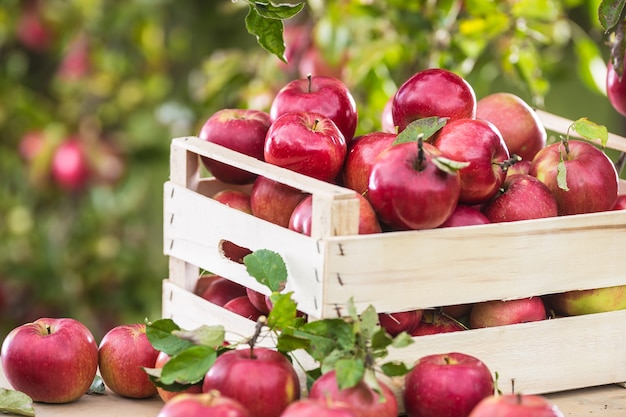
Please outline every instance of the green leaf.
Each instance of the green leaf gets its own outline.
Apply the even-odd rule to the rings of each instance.
[[[405,362],[397,361],[391,361],[393,362],[388,362],[381,365],[381,370],[386,376],[393,377],[398,376],[402,376],[406,374],[410,371],[410,368],[406,366]]]
[[[24,416],[35,416],[35,411],[33,407],[33,401],[29,396],[22,392],[8,389],[0,388],[0,413],[7,413]]]
[[[194,345],[191,341],[183,339],[171,333],[182,329],[171,319],[161,319],[154,322],[146,324],[146,334],[150,342],[155,349],[164,352],[170,356],[175,356],[180,352]]]
[[[394,338],[392,342],[392,346],[395,348],[403,348],[408,346],[415,342],[415,341],[411,335],[406,332],[402,332],[397,335]]]
[[[408,125],[403,131],[399,133],[393,143],[393,145],[410,142],[416,142],[420,134],[423,135],[423,140],[426,141],[438,131],[447,124],[448,118],[434,116],[415,120]]]
[[[162,383],[168,385],[176,383],[183,384],[193,384],[201,381],[215,361],[217,357],[217,353],[215,349],[211,347],[202,345],[197,345],[189,348],[172,357],[163,367],[161,372],[160,379]]]
[[[286,63],[285,51],[286,47],[283,38],[283,32],[284,26],[282,20],[265,17],[259,14],[256,8],[251,6],[245,20],[245,25],[248,32],[256,37],[259,45],[269,52],[277,56],[282,61]]]
[[[470,164],[469,162],[452,160],[448,158],[441,156],[437,156],[432,158],[432,162],[442,171],[447,173],[451,175],[455,175],[460,170],[466,167]]]
[[[378,314],[373,306],[369,305],[361,314],[359,320],[359,330],[362,335],[367,339],[371,339],[376,332],[380,329]]]
[[[359,359],[340,359],[335,364],[336,377],[338,385],[340,389],[345,389],[353,387],[359,383],[363,378],[365,371],[365,366],[363,361]]]
[[[96,375],[93,380],[87,392],[88,394],[99,395],[103,395],[105,392],[105,385],[103,380],[101,376],[100,375]]]
[[[297,303],[292,298],[292,292],[284,294],[278,293],[274,293],[269,297],[272,302],[272,308],[267,319],[267,326],[273,330],[280,330],[295,326],[299,320],[297,316]]]
[[[171,334],[180,338],[180,339],[187,340],[196,345],[203,345],[215,348],[223,344],[225,339],[225,330],[223,326],[219,325],[211,326],[203,325],[191,331],[185,330],[173,330]]]
[[[308,338],[299,337],[289,333],[281,332],[277,338],[276,346],[277,350],[284,353],[293,351],[301,349],[306,351],[310,348],[311,340]]]
[[[345,351],[353,348],[356,341],[351,325],[347,323],[342,319],[323,319],[309,322],[294,331],[294,335],[300,337],[310,340],[310,345],[306,351],[316,360],[320,362],[334,350]]]
[[[598,15],[601,26],[603,27],[606,33],[611,32],[624,18],[626,7],[626,0],[602,0],[598,9]]]
[[[380,328],[377,332],[374,333],[372,337],[371,344],[372,349],[376,350],[385,349],[392,344],[393,340],[392,338],[384,329]]]
[[[279,292],[284,288],[287,278],[287,269],[283,258],[277,253],[273,251],[265,249],[255,251],[251,254],[245,256],[243,260],[248,273],[260,283],[268,287],[273,292]]]
[[[567,184],[567,171],[565,163],[563,157],[563,153],[561,153],[560,156],[560,160],[557,166],[557,184],[559,188],[565,191],[569,191],[569,188]]]
[[[253,7],[259,15],[266,18],[284,20],[292,17],[299,13],[303,9],[305,4],[304,2],[295,4],[284,3],[276,4],[269,2],[260,2],[259,1],[251,3],[251,7]]]
[[[602,146],[605,147],[608,140],[608,131],[606,127],[593,122],[586,118],[581,118],[573,122],[571,128],[584,138],[590,140],[599,140]]]
[[[189,388],[192,384],[179,384],[181,383],[164,384],[160,379],[162,372],[162,368],[143,368],[151,382],[156,386],[164,389],[171,392],[180,392],[185,390]]]

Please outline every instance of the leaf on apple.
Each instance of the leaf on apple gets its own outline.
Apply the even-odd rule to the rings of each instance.
[[[32,399],[26,394],[22,392],[8,389],[0,388],[0,413],[6,413],[23,416],[35,416],[35,412]]]
[[[569,188],[567,184],[567,171],[566,166],[564,162],[563,155],[563,153],[560,153],[560,160],[557,166],[557,184],[559,188],[565,191],[569,191]]]
[[[626,0],[602,0],[598,9],[598,14],[599,20],[606,33],[613,31],[620,22],[624,20],[626,11]]]
[[[392,145],[410,142],[416,142],[421,134],[423,140],[426,141],[447,124],[448,118],[434,116],[425,118],[418,119],[412,122],[401,132],[397,136]]]
[[[256,37],[259,45],[269,52],[275,55],[284,62],[288,62],[285,56],[285,46],[283,38],[283,33],[284,27],[283,20],[294,16],[303,9],[305,3],[291,4],[274,4],[270,2],[249,1],[249,11],[245,19],[245,25],[248,32]]]
[[[189,348],[174,356],[163,366],[159,380],[163,385],[182,384],[195,384],[202,380],[205,375],[217,358],[217,352],[214,348],[203,345],[197,345]]]
[[[596,123],[584,117],[577,120],[572,123],[571,128],[573,130],[584,138],[588,140],[599,140],[602,146],[605,147],[608,140],[608,129],[604,126]]]
[[[452,160],[448,158],[440,156],[435,157],[431,160],[440,170],[449,174],[454,175],[460,170],[468,166],[471,163],[464,161],[458,161]]]
[[[172,319],[161,319],[154,322],[150,322],[146,323],[146,335],[151,344],[156,350],[164,352],[170,356],[174,356],[184,350],[194,345],[192,341],[180,338],[171,332],[182,330]]]
[[[220,325],[212,326],[203,325],[193,330],[173,330],[171,334],[183,339],[191,342],[196,345],[203,345],[211,347],[216,347],[220,346],[224,343],[225,335],[225,331],[224,327]]]
[[[273,251],[265,249],[257,250],[250,254],[245,256],[243,260],[248,273],[260,283],[268,287],[273,292],[279,292],[284,288],[287,278],[287,269],[283,258],[277,253]]]
[[[282,330],[284,331],[290,328],[297,327],[304,319],[297,317],[297,303],[292,298],[292,292],[283,294],[275,292],[271,294],[270,299],[272,302],[272,308],[268,314],[267,325],[271,330]]]
[[[105,393],[105,385],[103,380],[101,376],[100,375],[96,375],[93,380],[87,392],[87,394],[94,395],[104,395]]]

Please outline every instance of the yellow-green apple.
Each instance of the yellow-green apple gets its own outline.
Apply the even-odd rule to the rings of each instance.
[[[15,390],[21,391],[30,396],[33,401],[48,403],[67,403],[77,400],[87,392],[96,374],[98,363],[98,346],[90,330],[83,323],[71,318],[41,318],[32,322],[21,325],[13,329],[4,339],[0,353],[3,371],[7,380]]]
[[[269,114],[273,123],[285,113],[294,112],[308,112],[320,114],[333,121],[340,131],[347,142],[353,139],[356,129],[358,119],[356,103],[350,91],[342,81],[332,76],[318,75],[313,74],[301,79],[293,80],[288,83],[279,90],[272,101]]]
[[[343,185],[363,195],[367,198],[368,185],[370,172],[373,164],[378,155],[384,150],[392,145],[397,136],[396,134],[383,132],[372,132],[356,137],[348,144],[348,150],[342,173],[343,177]]]
[[[327,182],[333,182],[342,169],[347,153],[346,141],[342,133],[331,119],[319,113],[307,112],[291,112],[280,115],[271,125],[267,133],[264,148],[264,157],[266,162]]]
[[[206,393],[184,393],[173,398],[165,404],[164,404],[156,417],[204,417],[208,416],[215,417],[253,417],[249,410],[239,402],[222,394],[214,390]]]
[[[438,133],[432,142],[442,153],[453,160],[468,162],[467,166],[459,170],[458,174],[461,182],[461,190],[459,198],[459,203],[471,205],[480,204],[490,199],[498,190],[504,181],[506,174],[504,167],[508,167],[510,156],[507,148],[497,128],[489,122],[482,120],[465,118],[448,122]]]
[[[270,348],[260,347],[250,348],[246,347],[229,351],[219,355],[205,376],[203,383],[203,392],[218,391],[223,395],[234,399],[239,402],[250,411],[251,415],[257,417],[279,417],[287,406],[300,398],[300,383],[295,369],[289,360],[281,353]]]
[[[62,188],[71,191],[79,191],[85,187],[90,178],[91,170],[89,163],[85,146],[79,137],[70,137],[62,142],[55,150],[52,157],[51,166],[51,174],[56,183]]]
[[[403,131],[407,125],[418,119],[429,117],[438,117],[447,118],[451,121],[464,118],[474,118],[476,113],[476,97],[472,86],[462,77],[448,70],[437,68],[433,68],[417,72],[403,83],[396,92],[393,99],[392,110],[393,125],[398,128],[398,132]]]
[[[202,384],[203,383],[199,382],[182,391],[169,391],[161,387],[156,387],[158,395],[164,402],[168,402],[173,398],[184,393],[195,394],[202,393]],[[167,353],[163,352],[159,352],[156,359],[154,366],[155,369],[159,369],[163,367],[171,358]]]
[[[511,155],[516,154],[524,160],[530,161],[539,150],[546,146],[547,132],[536,112],[520,97],[512,93],[498,92],[485,96],[477,101],[476,118],[484,119],[492,123],[498,128]]]
[[[204,299],[216,305],[223,306],[229,301],[237,297],[246,296],[246,287],[234,281],[232,281],[224,277],[219,276],[212,281],[200,295]]]
[[[529,174],[518,174],[514,175],[507,175],[502,186],[492,198],[482,206],[482,211],[491,223],[525,220],[552,217],[558,216],[558,208],[556,199],[552,193],[545,184]]]
[[[340,401],[326,400],[316,400],[308,398],[304,398],[290,404],[281,415],[281,417],[360,417],[345,403]]]
[[[284,184],[275,181],[263,176],[259,176],[255,181],[252,188],[250,198],[250,202],[253,215],[257,217],[275,224],[288,228],[291,215],[296,206],[305,198],[310,195],[299,190]]]
[[[251,215],[252,211],[250,200],[250,194],[244,191],[233,189],[224,189],[214,194],[212,198],[217,201],[230,207]],[[223,240],[220,245],[220,249],[225,257],[235,262],[243,264],[243,258],[253,252],[249,249],[238,245],[228,240]]]
[[[99,366],[100,374],[106,386],[118,395],[130,398],[148,398],[157,395],[156,386],[151,382],[143,368],[154,368],[159,351],[155,350],[146,335],[146,325],[142,323],[131,323],[117,326],[109,330],[102,339],[99,346]]]
[[[435,228],[442,224],[451,214],[456,206],[461,189],[460,176],[455,172],[449,172],[442,170],[437,162],[443,156],[442,152],[430,144],[419,141],[418,144],[411,142],[395,145],[382,152],[373,164],[369,180],[368,198],[382,222],[395,229],[402,230]]]
[[[531,297],[526,298],[507,300],[494,300],[474,303],[469,315],[469,326],[474,329],[479,328],[491,327],[530,322],[539,321],[547,319],[547,313],[542,297]]]
[[[312,212],[313,196],[309,195],[308,197],[301,201],[292,213],[289,225],[290,229],[309,236],[311,235],[312,219]],[[376,212],[368,200],[360,194],[356,194],[359,201],[359,211],[358,234],[366,234],[379,233],[382,231],[381,226],[378,220]]]
[[[533,159],[528,173],[534,176],[547,185],[557,201],[559,215],[568,215],[612,210],[617,200],[619,185],[618,173],[612,161],[603,151],[590,143],[582,140],[564,140],[548,145],[538,152]]]
[[[457,417],[467,417],[473,408],[483,399],[494,394],[494,384],[491,372],[484,362],[474,356],[458,352],[452,352],[424,356],[419,359],[407,375],[405,381],[405,387],[402,393],[406,411],[407,417],[434,417],[438,416]]]
[[[609,101],[613,108],[619,113],[624,116],[626,116],[626,81],[623,76],[619,76],[611,59],[608,63],[606,77],[606,90]],[[624,62],[626,62],[626,55],[624,58]],[[626,65],[624,65],[625,69]]]
[[[469,415],[469,417],[564,417],[563,414],[556,405],[551,403],[544,397],[536,395],[508,394],[502,395],[493,395],[484,399],[476,405]]]
[[[480,209],[475,206],[472,206],[464,204],[457,204],[457,205],[452,213],[439,227],[443,228],[446,227],[451,227],[475,225],[488,224],[490,223],[489,219],[482,213]]]
[[[266,134],[271,124],[269,113],[258,110],[250,109],[237,109],[225,108],[217,111],[206,120],[199,133],[199,138],[225,147],[263,161],[263,148]],[[212,175],[223,182],[233,184],[245,184],[252,183],[256,177],[256,174],[205,157],[201,157],[203,164]]]
[[[411,336],[423,336],[441,333],[445,333],[468,330],[463,323],[439,310],[428,309],[423,311],[422,317],[420,323],[410,332]]]
[[[354,387],[340,389],[337,381],[335,369],[325,373],[315,380],[311,386],[308,398],[314,399],[318,401],[324,401],[328,400],[340,402],[347,404],[355,413],[359,417],[397,417],[398,413],[398,406],[397,399],[391,389],[382,381],[377,381],[380,387],[380,392],[378,392],[363,380],[359,381]]]
[[[413,309],[415,310],[410,310],[398,312],[390,312],[378,313],[378,316],[381,327],[392,336],[396,337],[399,333],[404,332],[410,333],[420,324],[423,312],[421,309]]]
[[[257,308],[253,305],[247,295],[243,295],[232,299],[225,303],[222,307],[225,309],[248,319],[256,322],[263,313]]]
[[[551,308],[559,315],[570,316],[607,312],[626,309],[626,285],[614,286],[594,289],[566,291],[561,293],[551,294],[545,297],[548,305]]]

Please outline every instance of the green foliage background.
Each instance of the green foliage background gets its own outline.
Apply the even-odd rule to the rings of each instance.
[[[432,66],[448,68],[468,78],[479,98],[496,90],[516,93],[534,105],[570,118],[587,117],[621,134],[625,126],[602,92],[604,66],[609,53],[597,16],[598,0],[443,1],[309,0],[302,12],[285,23],[289,66],[259,47],[244,25],[248,2],[223,0],[178,2],[171,0],[109,2],[102,0],[4,0],[0,5],[0,233],[0,339],[15,325],[44,316],[71,316],[84,321],[99,339],[107,329],[117,324],[159,317],[161,281],[167,274],[167,261],[162,252],[162,183],[168,179],[169,142],[172,137],[197,134],[202,123],[218,108],[245,107],[267,110],[276,91],[289,80],[302,76],[297,67],[305,48],[296,46],[293,35],[299,26],[331,68],[331,74],[341,77],[355,95],[360,117],[358,134],[380,129],[380,111],[397,87],[414,72]],[[99,174],[81,191],[68,191],[58,186],[50,177],[50,161],[55,148],[68,136],[79,136]],[[26,158],[19,148],[28,132],[40,132],[43,144],[33,159]],[[43,30],[28,29],[31,41],[22,36],[25,16],[35,15]]]

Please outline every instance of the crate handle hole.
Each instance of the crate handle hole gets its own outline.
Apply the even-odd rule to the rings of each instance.
[[[247,255],[252,253],[252,250],[238,245],[231,241],[222,239],[219,243],[218,248],[221,255],[230,260],[239,264],[243,264],[243,258]]]

